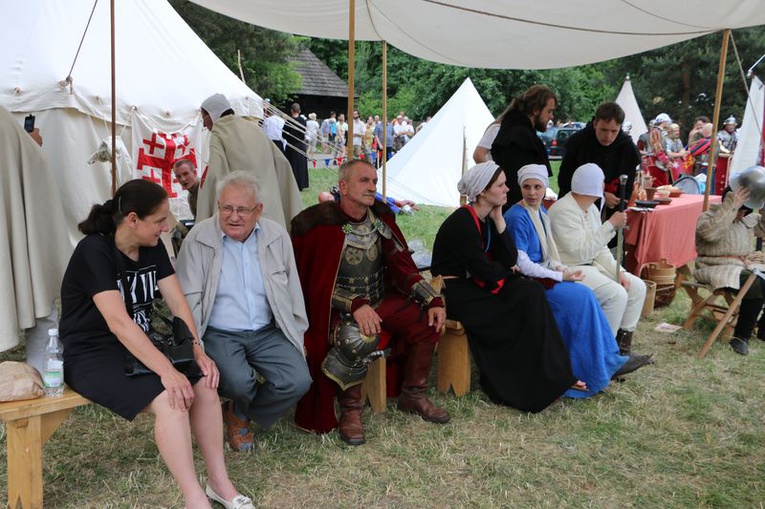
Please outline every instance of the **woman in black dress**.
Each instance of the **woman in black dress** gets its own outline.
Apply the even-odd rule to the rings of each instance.
[[[214,362],[203,352],[190,310],[178,283],[164,246],[159,242],[161,234],[168,231],[169,204],[167,194],[161,186],[144,180],[133,180],[120,187],[114,197],[101,205],[94,205],[88,217],[78,228],[87,236],[79,242],[71,258],[62,283],[62,300],[61,337],[64,344],[65,380],[70,387],[92,401],[108,408],[130,421],[141,411],[155,415],[155,439],[160,453],[181,490],[187,507],[210,508],[209,497],[243,509],[254,507],[249,498],[239,494],[229,479],[223,456],[222,414],[217,389],[219,374]],[[195,358],[203,376],[188,377],[176,370],[168,359],[148,340],[150,306],[154,297],[159,291],[174,315],[184,320],[194,336]],[[192,434],[196,438],[205,460],[209,483],[204,491],[196,476],[192,453]],[[125,358],[128,350],[154,373],[131,377],[125,376]]]
[[[466,330],[472,354],[480,372],[480,382],[484,391],[493,401],[525,411],[540,412],[570,388],[585,388],[572,373],[569,354],[563,342],[546,299],[544,287],[538,282],[519,275],[515,269],[517,252],[502,215],[502,207],[508,198],[505,173],[492,160],[472,167],[459,183],[460,192],[468,196],[469,205],[460,208],[447,218],[438,231],[434,244],[431,270],[432,274],[444,276],[448,317],[461,321]]]

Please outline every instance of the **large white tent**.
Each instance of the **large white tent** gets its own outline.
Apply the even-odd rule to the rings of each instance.
[[[696,0],[685,8],[664,0],[613,1],[609,0],[548,0],[544,2],[512,0],[355,0],[355,37],[359,40],[384,40],[402,50],[420,58],[449,64],[488,68],[543,69],[581,65],[643,52],[719,31],[765,24],[765,11],[760,0]],[[348,39],[349,0],[191,0],[198,4],[249,23],[291,33],[327,38]]]
[[[752,166],[763,165],[763,159],[765,148],[765,140],[763,136],[763,129],[765,122],[765,86],[758,76],[753,76],[742,123],[738,133],[738,143],[730,165],[729,178],[734,175]]]
[[[462,175],[463,167],[473,166],[472,153],[488,125],[493,121],[493,117],[469,77],[425,126],[387,164],[387,180],[386,194],[397,199],[407,199],[417,203],[441,206],[459,206],[459,193],[456,185]],[[382,191],[382,181],[377,188]]]
[[[103,139],[109,138],[111,127],[110,34],[109,2],[88,0],[38,0],[26,2],[3,0],[0,27],[0,105],[11,111],[20,123],[28,113],[34,114],[44,139],[44,148],[60,178],[60,187],[72,240],[77,239],[76,224],[82,220],[93,203],[107,199],[112,192],[109,163],[89,165],[87,161]],[[236,77],[206,46],[165,0],[131,0],[116,3],[116,119],[118,133],[129,149],[132,142],[131,128],[137,120],[155,132],[175,132],[191,125],[201,130],[198,107],[206,97],[217,92],[225,94],[239,114],[262,117],[261,98]]]
[[[636,144],[639,137],[647,131],[647,126],[641,112],[632,88],[631,82],[629,76],[627,76],[619,93],[615,102],[620,105],[625,112],[625,121],[631,122],[632,126],[630,135]]]

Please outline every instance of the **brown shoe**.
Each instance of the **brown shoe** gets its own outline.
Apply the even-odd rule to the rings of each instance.
[[[398,407],[401,411],[420,415],[426,421],[440,424],[447,423],[450,419],[448,412],[433,405],[426,396],[427,380],[431,369],[433,352],[436,344],[419,342],[410,346],[406,361],[401,392],[398,399]]]
[[[234,411],[234,401],[227,401],[222,404],[223,420],[225,427],[225,438],[234,451],[243,452],[252,450],[254,446],[254,434],[249,428],[250,419],[241,419],[237,417]]]
[[[342,440],[350,445],[361,445],[365,443],[364,430],[361,419],[361,415],[363,407],[361,396],[361,384],[357,384],[344,391],[339,392],[337,397],[340,408],[339,433]]]

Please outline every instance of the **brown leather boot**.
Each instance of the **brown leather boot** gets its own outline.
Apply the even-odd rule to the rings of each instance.
[[[351,445],[360,445],[365,443],[364,431],[361,416],[363,405],[361,397],[361,384],[357,384],[344,391],[339,392],[337,398],[340,408],[339,430],[340,438],[345,442]]]
[[[619,347],[620,351],[620,355],[630,355],[631,351],[633,335],[634,331],[626,331],[622,329],[619,329],[616,336],[616,341]]]
[[[404,376],[401,393],[398,399],[398,407],[401,411],[418,414],[426,421],[442,424],[450,421],[450,415],[444,410],[433,405],[425,395],[428,377],[430,373],[435,343],[418,342],[410,346],[404,370]]]

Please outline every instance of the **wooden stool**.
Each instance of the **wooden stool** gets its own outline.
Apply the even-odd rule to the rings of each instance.
[[[447,319],[445,325],[445,334],[439,339],[438,350],[437,387],[440,392],[446,393],[451,385],[456,396],[461,396],[469,392],[470,388],[471,367],[469,350],[466,333],[461,323],[457,321]]]
[[[362,402],[364,403],[368,401],[374,413],[381,413],[385,412],[387,404],[387,382],[386,374],[387,362],[385,357],[381,356],[368,365],[368,370],[362,385]],[[382,331],[380,335],[380,342],[377,349],[383,350],[389,346],[393,336],[388,331]]]
[[[687,318],[682,327],[687,330],[692,330],[695,322],[704,312],[708,312],[717,323],[716,327],[708,337],[698,354],[698,358],[703,358],[717,338],[728,339],[732,333],[733,328],[736,322],[741,302],[757,276],[752,272],[735,296],[729,292],[722,289],[715,290],[710,286],[698,283],[683,281],[681,286],[687,293],[693,302]],[[707,292],[708,296],[702,296],[699,291],[703,289]],[[718,303],[721,296],[725,303]]]
[[[386,358],[383,356],[370,363],[368,369],[366,376],[362,384],[362,402],[368,401],[373,412],[376,413],[383,413],[386,409],[387,403],[386,366],[387,368]]]

